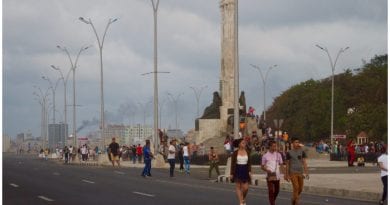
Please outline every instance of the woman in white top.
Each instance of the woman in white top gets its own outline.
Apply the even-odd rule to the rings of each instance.
[[[248,193],[249,184],[251,181],[251,171],[250,152],[246,150],[246,141],[241,138],[242,139],[238,139],[238,150],[237,150],[232,154],[231,167],[231,174],[230,179],[236,183],[236,193],[239,200],[240,205],[246,205],[245,201],[247,193]]]
[[[378,163],[381,170],[381,178],[383,185],[383,192],[381,202],[380,200],[379,204],[383,204],[387,197],[387,186],[388,188],[387,180],[388,176],[387,172],[388,168],[388,160],[387,151],[386,147],[382,147],[381,151],[382,155],[378,158]]]

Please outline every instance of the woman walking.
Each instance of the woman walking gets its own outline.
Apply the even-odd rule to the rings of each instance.
[[[378,162],[381,172],[381,178],[383,185],[383,192],[381,202],[380,200],[379,204],[383,204],[387,197],[388,183],[387,184],[388,177],[386,176],[388,176],[387,172],[388,168],[388,157],[386,147],[382,147],[381,152],[382,153],[380,157],[378,158]]]
[[[231,168],[231,174],[230,178],[236,183],[236,193],[239,200],[240,205],[246,205],[246,202],[245,202],[248,191],[249,184],[251,180],[251,171],[250,152],[246,150],[246,141],[241,138],[242,139],[238,139],[238,150],[234,151],[232,155]]]

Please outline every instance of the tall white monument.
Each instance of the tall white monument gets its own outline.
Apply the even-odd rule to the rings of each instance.
[[[221,63],[220,86],[220,92],[222,101],[222,105],[220,108],[220,118],[222,122],[221,124],[224,125],[221,130],[226,130],[226,126],[228,115],[228,109],[234,109],[234,69],[236,64],[235,45],[235,20],[234,22],[235,14],[235,0],[221,0],[220,4],[221,16]]]

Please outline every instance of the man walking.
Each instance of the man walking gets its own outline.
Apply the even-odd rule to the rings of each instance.
[[[267,173],[267,182],[269,199],[270,205],[275,205],[275,203],[277,196],[279,192],[280,182],[280,168],[283,168],[283,160],[281,155],[277,150],[277,145],[275,141],[270,141],[269,144],[269,149],[267,153],[262,157],[261,168],[263,170]]]
[[[153,157],[153,155],[150,150],[150,140],[146,140],[146,144],[145,145],[142,149],[143,150],[144,162],[145,165],[143,171],[141,175],[143,177],[149,176],[149,177],[153,176],[151,174],[151,161]]]
[[[170,143],[170,145],[168,151],[169,151],[168,156],[167,158],[170,165],[170,177],[174,177],[175,160],[176,146],[176,140],[174,139],[172,139]]]
[[[215,167],[215,169],[218,177],[220,174],[218,165],[219,161],[218,154],[215,152],[214,147],[210,147],[209,159],[210,163],[209,171],[209,175],[208,179],[210,180],[211,178],[212,171]]]
[[[293,188],[292,205],[298,205],[299,203],[299,198],[301,193],[303,189],[303,181],[304,177],[309,180],[308,170],[306,160],[307,157],[300,144],[299,139],[295,137],[291,139],[292,144],[292,148],[291,150],[287,152],[286,159],[286,169],[285,176],[284,176],[286,181],[291,181]]]
[[[111,157],[111,161],[114,168],[115,161],[117,162],[118,166],[119,167],[120,167],[119,156],[119,148],[120,148],[118,143],[115,142],[115,138],[116,137],[112,138],[112,142],[109,146],[109,152]]]

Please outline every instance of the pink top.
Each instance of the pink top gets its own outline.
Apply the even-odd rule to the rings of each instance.
[[[280,172],[279,165],[281,165],[283,164],[283,160],[281,155],[278,151],[277,153],[276,151],[272,153],[268,151],[267,153],[263,155],[261,165],[265,166],[267,170],[269,170],[276,173],[277,178],[280,179]]]

